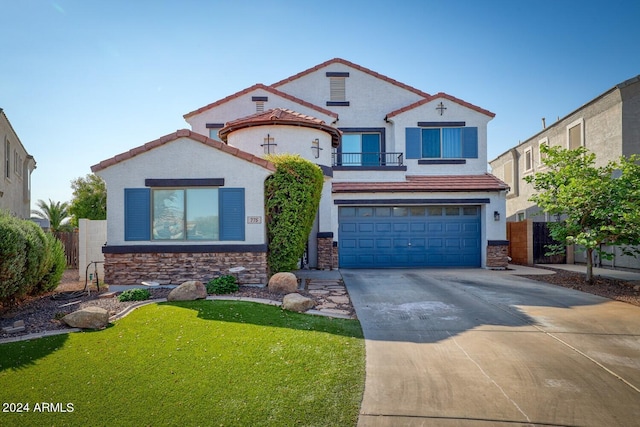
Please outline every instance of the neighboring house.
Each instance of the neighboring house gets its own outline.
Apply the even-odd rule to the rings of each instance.
[[[30,218],[31,187],[31,174],[36,167],[35,159],[25,149],[3,110],[0,107],[0,141],[2,152],[0,159],[2,159],[2,179],[0,179],[0,210],[5,210],[18,217],[25,219]]]
[[[108,240],[105,251],[105,280],[137,284],[141,279],[174,283],[187,278],[198,278],[236,266],[246,267],[239,277],[243,283],[265,283],[267,246],[264,210],[264,181],[275,167],[261,158],[268,153],[295,153],[319,165],[326,177],[321,202],[309,243],[308,257],[311,268],[458,267],[506,267],[505,208],[507,185],[487,172],[487,124],[495,114],[444,93],[431,95],[342,59],[333,59],[269,86],[260,83],[184,115],[191,127],[97,164],[91,169],[106,180],[108,191]],[[215,225],[198,235],[200,216],[208,212]],[[180,217],[174,232],[167,224]]]
[[[596,154],[596,166],[605,166],[609,161],[618,160],[622,155],[640,154],[640,75],[617,85],[549,126],[545,126],[543,118],[543,130],[489,162],[493,173],[511,188],[507,196],[507,221],[522,221],[526,219],[536,222],[554,221],[539,210],[529,199],[534,193],[533,186],[524,181],[525,177],[544,170],[541,160],[540,145],[545,144],[551,146],[559,145],[566,148],[576,148],[582,146]],[[613,263],[618,266],[626,266],[640,268],[640,264],[636,258],[624,256],[618,252]],[[575,261],[584,261],[584,255],[576,254]]]

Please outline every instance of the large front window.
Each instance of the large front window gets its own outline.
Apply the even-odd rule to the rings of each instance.
[[[152,190],[153,206],[152,218],[153,228],[152,239],[157,240],[219,240],[219,221],[218,188],[198,188],[196,189],[156,189]]]

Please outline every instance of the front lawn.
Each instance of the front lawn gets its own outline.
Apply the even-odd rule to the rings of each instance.
[[[354,320],[332,319],[283,311],[277,307],[245,302],[217,301],[152,304],[138,309],[106,330],[62,335],[0,346],[0,399],[3,403],[0,425],[66,425],[83,426],[148,425],[259,426],[264,425],[347,426],[356,424],[364,386],[364,342],[359,323]],[[13,413],[20,404],[29,404],[29,412]]]

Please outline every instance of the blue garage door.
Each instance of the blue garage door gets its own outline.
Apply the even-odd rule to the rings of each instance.
[[[349,268],[416,267],[479,267],[481,262],[480,251],[481,222],[479,206],[416,206],[352,207],[339,207],[339,257],[340,267]]]

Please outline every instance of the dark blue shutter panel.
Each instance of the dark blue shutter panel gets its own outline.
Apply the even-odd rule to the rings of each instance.
[[[125,190],[124,207],[125,215],[124,228],[126,241],[146,241],[150,240],[150,234],[151,230],[150,221],[150,188],[129,188]]]
[[[478,158],[478,127],[466,127],[462,129],[462,158]]]
[[[406,146],[406,159],[417,159],[421,158],[421,128],[406,128],[405,142]]]
[[[245,241],[245,193],[244,188],[219,188],[220,234],[220,240],[232,240]]]

